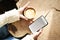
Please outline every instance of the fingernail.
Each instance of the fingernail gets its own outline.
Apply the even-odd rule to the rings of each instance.
[[[26,20],[29,20],[27,19],[29,18],[25,17]]]
[[[26,20],[28,20],[27,17]]]
[[[29,22],[32,23],[32,21]]]

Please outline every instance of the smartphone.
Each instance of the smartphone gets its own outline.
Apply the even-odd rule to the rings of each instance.
[[[36,19],[30,26],[29,24],[29,29],[30,29],[32,33],[34,33],[41,29],[42,28],[44,28],[48,23],[46,19],[42,14],[38,19]]]

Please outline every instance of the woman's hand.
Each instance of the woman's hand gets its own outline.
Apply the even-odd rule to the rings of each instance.
[[[23,12],[27,7],[29,5],[30,1],[28,2],[22,7],[18,9],[18,11],[20,14],[20,18],[22,18],[26,20],[28,20],[23,14]]]
[[[42,33],[43,29],[40,29],[39,31],[33,34],[31,34],[31,38],[32,36],[34,40],[37,40],[38,36]]]

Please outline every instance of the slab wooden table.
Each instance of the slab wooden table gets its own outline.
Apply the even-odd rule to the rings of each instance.
[[[43,31],[42,34],[38,37],[38,40],[60,40],[60,12],[59,11],[57,11],[55,9],[51,9],[50,13],[47,15],[46,19],[47,19],[48,22],[48,25],[45,28],[43,28]],[[48,10],[50,10],[51,7],[54,7],[58,9],[60,9],[60,6],[58,5],[60,2],[59,0],[56,1],[55,0],[37,0],[37,1],[36,0],[30,0],[32,2],[29,4],[29,6],[32,6],[33,8],[35,8],[36,11],[36,16],[35,16],[35,19],[36,19],[42,15],[44,15],[45,16]],[[14,28],[11,28],[15,30],[15,32],[14,31],[9,30],[11,34],[12,33],[12,35],[14,35],[16,37],[19,37],[22,36],[20,33],[23,32],[22,34],[24,34],[25,33],[28,32],[28,33],[31,33],[30,30],[29,30],[28,25],[29,25],[29,21],[28,22],[24,20],[21,20],[11,24],[15,25],[17,29],[18,28],[18,30]],[[21,3],[22,5],[21,6],[23,6],[26,2],[29,1],[29,0],[22,0],[22,2]],[[19,9],[20,3],[17,3]],[[21,31],[18,31],[18,30],[21,30]],[[23,31],[25,31],[24,33]],[[24,26],[22,27],[22,26]],[[27,24],[28,24],[28,25]],[[19,27],[19,28],[18,28]],[[20,36],[19,36],[20,35]]]

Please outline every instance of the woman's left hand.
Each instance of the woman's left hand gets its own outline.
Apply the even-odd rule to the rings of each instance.
[[[28,20],[23,14],[23,12],[27,7],[29,5],[30,1],[28,1],[24,6],[18,9],[18,11],[20,14],[20,18],[22,18],[26,20]]]

